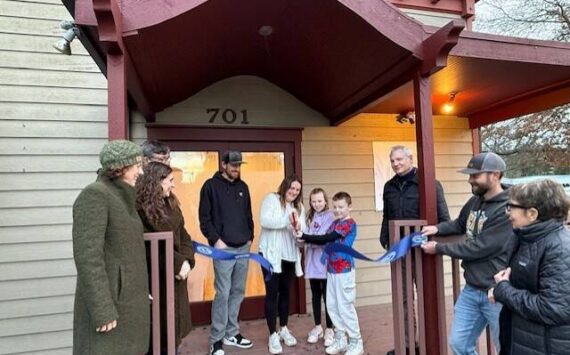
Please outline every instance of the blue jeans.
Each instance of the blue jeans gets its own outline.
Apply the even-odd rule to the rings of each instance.
[[[450,346],[454,354],[459,355],[476,355],[476,342],[488,323],[490,326],[492,339],[498,354],[500,349],[499,338],[499,316],[502,306],[500,303],[491,304],[488,300],[486,291],[479,290],[467,284],[460,294],[454,308],[454,314],[450,336]]]

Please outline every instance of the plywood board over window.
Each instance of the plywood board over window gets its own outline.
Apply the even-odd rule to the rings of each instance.
[[[416,142],[377,141],[373,141],[373,148],[374,170],[375,201],[376,211],[383,211],[383,191],[385,183],[395,175],[391,167],[390,154],[392,147],[399,146],[406,146],[412,153],[412,158],[416,157]]]

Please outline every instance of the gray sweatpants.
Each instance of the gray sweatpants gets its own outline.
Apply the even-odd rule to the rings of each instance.
[[[215,297],[212,304],[211,319],[211,333],[209,339],[210,345],[227,337],[236,336],[239,332],[239,328],[238,317],[240,306],[245,294],[245,286],[248,269],[249,259],[244,258],[236,260],[213,260],[215,280],[214,278]],[[229,247],[223,250],[230,252],[239,253],[249,252],[250,244],[246,244],[238,248]]]

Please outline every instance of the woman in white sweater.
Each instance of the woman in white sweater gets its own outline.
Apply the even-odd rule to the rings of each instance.
[[[259,250],[266,259],[272,264],[273,273],[270,279],[265,282],[266,291],[265,302],[265,315],[270,334],[268,343],[269,353],[274,354],[282,353],[281,339],[288,346],[296,345],[297,341],[287,327],[289,308],[289,290],[296,274],[297,278],[303,275],[301,264],[301,256],[299,248],[296,244],[294,230],[305,230],[305,213],[302,203],[302,182],[295,174],[285,178],[282,182],[277,193],[269,193],[262,202],[260,215],[261,233]],[[276,321],[277,313],[279,314],[280,324],[280,331],[276,332]]]

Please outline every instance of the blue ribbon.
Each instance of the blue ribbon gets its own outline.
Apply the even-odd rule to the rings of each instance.
[[[215,260],[235,260],[247,258],[252,260],[256,262],[264,269],[268,272],[265,278],[266,282],[270,280],[273,270],[271,263],[267,259],[263,258],[260,254],[256,253],[246,252],[248,253],[234,253],[212,247],[211,246],[192,241],[192,243],[195,253],[211,258]]]
[[[325,247],[324,251],[328,256],[332,253],[343,253],[358,259],[374,262],[383,263],[393,262],[405,256],[410,249],[421,245],[427,241],[427,237],[423,236],[420,232],[416,232],[402,238],[398,243],[394,245],[383,255],[376,259],[372,259],[352,248],[346,245],[339,243],[330,243]],[[323,262],[324,258],[320,260]]]

